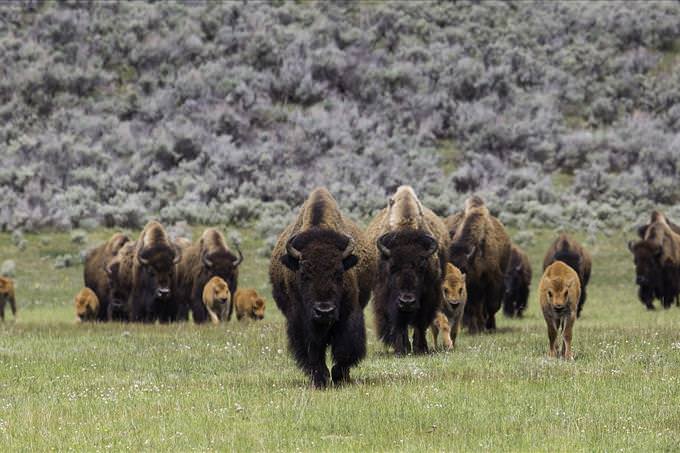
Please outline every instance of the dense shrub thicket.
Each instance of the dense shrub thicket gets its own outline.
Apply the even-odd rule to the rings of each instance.
[[[254,223],[263,237],[275,234],[312,187],[326,184],[347,211],[360,218],[371,214],[399,184],[410,183],[440,215],[454,211],[469,192],[481,193],[509,225],[573,226],[593,229],[628,226],[654,205],[677,205],[680,201],[680,8],[679,2],[406,2],[262,3],[256,2],[158,3],[34,2],[0,5],[0,229],[27,229],[49,226],[86,228],[98,225],[139,226],[151,214],[167,222]]]

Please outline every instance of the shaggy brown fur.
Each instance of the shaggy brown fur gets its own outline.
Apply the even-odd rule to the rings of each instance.
[[[265,306],[265,300],[259,295],[255,289],[249,288],[242,288],[237,291],[234,297],[234,299],[236,314],[238,321],[247,318],[256,320],[260,320],[264,318]]]
[[[577,316],[580,316],[582,310],[586,300],[586,289],[590,278],[592,265],[592,260],[589,253],[576,241],[563,232],[553,243],[546,253],[543,264],[544,271],[549,265],[558,260],[563,262],[570,266],[578,275],[580,280],[580,297],[578,307]]]
[[[175,266],[181,256],[179,248],[171,242],[165,230],[159,222],[152,221],[147,224],[137,240],[130,246],[125,244],[107,268],[111,285],[111,293],[126,298],[126,306],[129,320],[136,322],[152,322],[156,320],[163,322],[169,322],[176,319],[177,309],[173,295]]]
[[[213,324],[218,324],[227,321],[227,317],[230,310],[232,296],[227,283],[220,277],[212,277],[204,287],[202,295],[202,301]]]
[[[459,271],[452,263],[447,263],[446,268],[446,273],[442,287],[443,293],[443,303],[431,327],[434,345],[436,348],[439,331],[443,334],[443,345],[449,350],[455,347],[456,339],[461,330],[465,305],[467,300],[467,293],[465,281],[467,277]]]
[[[75,297],[75,307],[76,319],[78,322],[87,321],[97,321],[100,310],[100,302],[94,291],[86,287],[81,289]]]
[[[376,325],[379,337],[385,344],[393,347],[396,354],[405,354],[413,350],[418,353],[427,353],[426,331],[434,319],[438,308],[442,305],[442,284],[445,270],[448,235],[443,221],[433,212],[422,205],[412,188],[402,185],[390,199],[387,207],[379,212],[367,228],[367,235],[372,244],[380,251],[376,278],[374,284],[374,308]],[[412,347],[408,337],[408,326],[414,327]]]
[[[680,235],[680,226],[669,220],[662,212],[656,210],[651,212],[650,218],[650,222],[644,225],[639,226],[637,230],[640,239],[644,239],[646,235],[648,228],[654,223],[658,221],[662,221],[667,224],[670,229],[676,234]]]
[[[236,252],[238,256],[227,247],[223,234],[215,228],[207,228],[197,242],[183,249],[182,258],[176,268],[176,283],[177,289],[176,298],[179,311],[178,318],[182,320],[187,320],[189,310],[191,310],[194,322],[201,323],[208,321],[208,314],[202,301],[202,292],[204,287],[212,277],[220,277],[228,284],[233,297],[238,288],[238,267],[243,261],[243,256],[240,249],[236,245]],[[227,320],[231,319],[233,308],[233,299],[229,305]]]
[[[478,333],[484,329],[496,329],[495,314],[500,308],[504,291],[504,278],[510,257],[511,241],[502,223],[490,214],[482,199],[478,197],[471,197],[465,203],[465,211],[448,217],[446,221],[451,239],[449,251],[449,260],[465,274],[468,294],[468,299],[465,310],[464,321],[471,333]]]
[[[580,280],[577,274],[571,267],[560,261],[556,261],[547,267],[539,285],[539,302],[548,328],[549,346],[549,357],[561,356],[569,360],[573,360],[572,345],[573,329],[577,316],[577,308],[580,297]],[[559,330],[563,330],[563,346],[560,354],[558,353],[557,336]]]
[[[330,376],[334,384],[341,384],[349,379],[349,370],[365,357],[366,345],[363,309],[369,301],[373,274],[375,269],[376,250],[356,224],[341,214],[336,201],[324,187],[313,191],[303,205],[295,221],[286,227],[279,237],[271,257],[269,272],[275,302],[286,318],[289,344],[298,365],[310,376],[312,385],[318,388],[326,387]],[[325,362],[325,351],[330,346],[334,364],[330,373]]]
[[[680,294],[680,235],[676,234],[663,214],[654,211],[652,215],[652,223],[646,226],[644,238],[636,243],[629,243],[629,248],[634,256],[636,272],[636,282],[639,287],[639,297],[642,303],[649,309],[654,309],[653,298],[659,298],[665,308],[669,308],[675,300],[677,304]]]
[[[108,320],[107,312],[110,301],[109,292],[110,292],[109,279],[106,268],[122,247],[131,240],[129,237],[121,233],[115,233],[107,242],[91,250],[86,257],[84,267],[84,286],[91,289],[95,294],[99,302],[97,312],[94,316],[99,321],[104,321]]]
[[[505,276],[503,306],[504,314],[509,317],[521,317],[527,305],[532,275],[532,269],[527,255],[522,249],[513,244],[511,248],[511,254]]]
[[[9,303],[12,313],[16,320],[17,312],[14,284],[10,278],[0,277],[0,320],[4,321],[5,304]]]

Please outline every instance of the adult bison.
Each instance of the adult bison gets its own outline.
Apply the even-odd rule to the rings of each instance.
[[[548,250],[544,258],[543,267],[543,271],[551,264],[556,261],[561,261],[568,265],[578,274],[581,288],[577,312],[577,317],[579,317],[586,300],[586,289],[590,278],[592,266],[592,260],[588,252],[576,241],[564,233],[561,233]]]
[[[504,285],[503,308],[504,314],[509,317],[522,317],[523,312],[527,306],[532,274],[532,270],[527,254],[520,248],[514,244],[511,247],[511,255],[505,275]]]
[[[411,351],[411,344],[408,337],[408,326],[414,327],[412,350],[417,353],[427,353],[426,332],[442,303],[442,284],[445,272],[448,239],[445,225],[437,215],[422,205],[412,188],[408,186],[400,186],[390,200],[387,207],[380,211],[367,228],[367,236],[379,253],[378,268],[374,284],[374,307],[377,331],[380,338],[384,343],[394,348],[396,354],[401,355]]]
[[[336,201],[324,187],[313,190],[303,205],[295,221],[286,227],[279,237],[272,254],[269,271],[274,301],[287,320],[287,333],[290,347],[297,363],[310,376],[312,385],[318,389],[326,386],[330,376],[334,384],[341,384],[349,379],[349,370],[366,355],[366,340],[363,310],[370,297],[372,278],[375,266],[375,252],[363,233],[355,224],[340,212]],[[330,345],[334,364],[330,373],[325,362],[325,352]]]
[[[164,322],[175,321],[177,313],[177,307],[173,295],[175,266],[182,256],[178,247],[171,242],[165,230],[159,222],[151,221],[144,228],[137,241],[130,245],[124,245],[109,265],[107,270],[109,274],[111,285],[110,297],[123,297],[126,301],[126,311],[131,322],[153,322],[157,320]]]
[[[202,298],[203,289],[210,279],[214,277],[220,277],[228,284],[231,295],[227,320],[231,319],[233,308],[233,296],[237,289],[238,279],[238,267],[243,261],[243,257],[240,247],[236,246],[237,255],[227,247],[223,234],[215,228],[208,228],[203,233],[198,241],[190,245],[183,245],[182,252],[182,257],[176,267],[176,292],[175,296],[178,308],[178,319],[187,321],[189,309],[191,311],[194,322],[201,323],[208,321],[208,313]]]
[[[644,236],[639,242],[629,242],[629,249],[633,253],[636,273],[636,282],[639,287],[639,297],[642,303],[649,309],[654,309],[653,300],[656,298],[660,299],[664,308],[669,308],[680,295],[680,235],[676,234],[667,219],[660,212],[654,212],[650,223],[645,227]]]
[[[84,282],[85,286],[94,292],[99,302],[95,313],[90,314],[96,321],[104,321],[108,320],[108,312],[110,301],[110,281],[106,271],[107,266],[125,244],[131,241],[127,235],[120,233],[115,233],[107,242],[93,249],[87,254],[84,265]]]
[[[449,251],[449,260],[465,274],[468,294],[468,299],[465,310],[464,321],[470,333],[475,334],[487,329],[492,330],[496,329],[495,314],[500,309],[504,292],[504,278],[510,258],[511,250],[511,241],[502,223],[495,217],[491,215],[483,200],[476,195],[466,199],[464,212],[447,217],[446,224],[451,240]]]

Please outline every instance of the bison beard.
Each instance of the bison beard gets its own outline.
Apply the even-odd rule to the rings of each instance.
[[[405,354],[412,351],[408,336],[408,326],[414,326],[413,351],[419,353],[427,353],[426,330],[432,322],[441,303],[441,281],[445,259],[434,265],[430,257],[438,251],[437,241],[430,235],[421,231],[403,231],[383,234],[376,242],[381,254],[374,293],[374,305],[379,338],[385,343],[394,347],[396,354]]]
[[[319,388],[326,387],[329,376],[336,385],[348,381],[350,368],[355,365],[365,356],[366,350],[365,328],[362,308],[356,299],[358,294],[355,285],[348,281],[347,272],[358,263],[358,259],[354,252],[354,239],[331,230],[314,228],[289,237],[286,246],[286,253],[280,257],[281,263],[295,274],[289,283],[290,293],[285,294],[280,285],[274,285],[274,297],[280,307],[285,307],[284,313],[287,319],[287,331],[290,345],[297,364],[310,375],[313,386]],[[334,363],[330,374],[325,363],[326,348],[330,345]]]

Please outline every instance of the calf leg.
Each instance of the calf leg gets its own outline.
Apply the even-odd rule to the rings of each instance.
[[[549,344],[549,351],[548,353],[549,357],[557,357],[557,347],[556,343],[557,335],[557,329],[553,320],[551,319],[546,319],[547,326],[548,330]]]
[[[0,321],[4,321],[4,316],[5,306],[6,302],[4,296],[0,296]]]
[[[573,360],[573,355],[571,347],[572,341],[573,327],[575,322],[575,318],[572,314],[566,321],[563,334],[563,345],[562,354],[565,359],[569,360]]]
[[[335,326],[331,345],[334,364],[331,371],[332,382],[336,385],[341,385],[349,380],[350,368],[355,365],[366,356],[366,333],[363,312],[359,310],[355,310],[350,316],[345,323]]]

